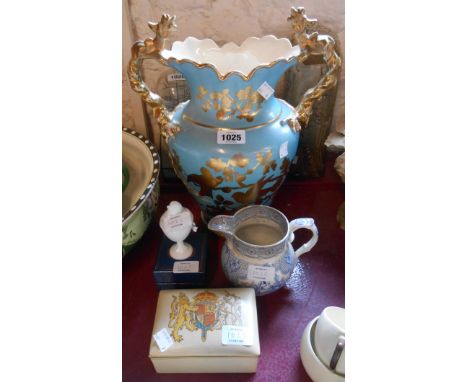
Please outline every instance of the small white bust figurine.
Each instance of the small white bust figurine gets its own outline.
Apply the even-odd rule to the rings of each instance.
[[[183,207],[178,201],[171,201],[166,210],[160,219],[160,226],[165,235],[172,241],[177,243],[171,246],[169,253],[172,258],[176,260],[183,260],[188,258],[192,255],[193,249],[191,245],[184,242],[192,230],[196,233],[197,228],[193,221],[193,215],[189,209]]]

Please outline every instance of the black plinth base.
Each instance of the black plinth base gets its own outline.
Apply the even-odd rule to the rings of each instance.
[[[160,247],[155,267],[153,270],[153,276],[158,289],[173,289],[206,287],[206,267],[208,252],[208,234],[205,232],[194,233],[193,231],[185,241],[192,246],[193,252],[191,256],[184,260],[174,260],[169,254],[170,247],[175,244],[165,236]],[[198,271],[194,272],[178,273],[173,272],[175,263],[179,263],[175,266],[188,265],[190,264],[180,264],[180,263],[191,262],[198,261]]]

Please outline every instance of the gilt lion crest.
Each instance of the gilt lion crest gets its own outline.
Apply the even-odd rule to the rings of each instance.
[[[168,327],[172,329],[171,334],[175,342],[181,342],[185,338],[180,333],[183,329],[193,332],[201,329],[201,339],[205,343],[208,331],[221,330],[223,325],[233,325],[242,326],[242,318],[241,301],[240,297],[226,291],[221,297],[215,293],[208,291],[204,291],[197,294],[191,299],[186,294],[181,292],[177,296],[173,295],[173,300],[171,304],[171,309]]]

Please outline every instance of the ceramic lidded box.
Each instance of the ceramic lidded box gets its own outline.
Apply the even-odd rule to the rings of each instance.
[[[255,294],[253,288],[224,288],[222,289],[181,289],[160,291],[151,341],[149,356],[155,368],[158,373],[255,373],[260,352]]]

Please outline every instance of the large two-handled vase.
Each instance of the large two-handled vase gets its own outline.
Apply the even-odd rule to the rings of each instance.
[[[171,50],[165,49],[165,40],[175,28],[175,16],[163,15],[158,23],[148,23],[156,37],[136,42],[132,48],[132,57],[127,69],[131,85],[151,107],[168,146],[168,150],[175,172],[200,205],[205,222],[215,215],[232,213],[245,206],[253,204],[270,204],[276,192],[283,182],[296,153],[300,136],[301,126],[307,126],[314,101],[320,98],[325,91],[336,84],[340,63],[332,38],[313,31],[317,20],[307,18],[303,8],[293,8],[290,15],[297,44],[293,46],[289,40],[270,35],[259,38],[249,37],[239,46],[231,42],[220,47],[211,39],[201,40],[191,37],[173,43]],[[143,80],[141,68],[142,60],[152,58],[183,73],[190,89],[191,99],[178,105],[172,113],[167,110],[161,97],[149,89]],[[329,69],[317,84],[306,92],[299,105],[295,108],[275,96],[274,88],[285,71],[312,55],[321,55]]]

